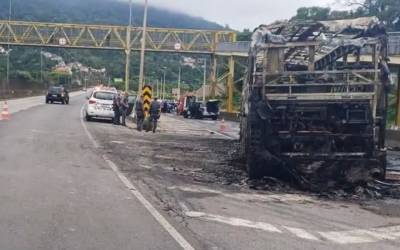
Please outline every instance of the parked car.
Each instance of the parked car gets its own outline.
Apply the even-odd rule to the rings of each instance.
[[[193,118],[197,119],[210,118],[214,120],[217,120],[219,116],[220,112],[219,111],[219,101],[217,100],[208,100],[205,105],[201,102],[193,102],[189,105],[188,109],[184,115],[185,118]]]
[[[164,113],[171,113],[175,111],[176,107],[176,105],[174,101],[168,100],[166,100],[162,102],[161,107],[161,112]]]
[[[67,90],[62,86],[52,86],[51,88],[50,86],[46,94],[46,103],[50,103],[59,102],[63,104],[69,104],[69,94]]]
[[[85,105],[85,117],[88,122],[95,118],[106,119],[114,119],[113,102],[115,96],[119,92],[114,88],[96,88],[92,91],[91,91],[87,97],[87,101]]]

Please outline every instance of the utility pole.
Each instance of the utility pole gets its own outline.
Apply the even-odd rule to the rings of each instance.
[[[180,100],[180,96],[181,82],[181,66],[179,67],[178,82],[178,88],[177,95],[177,99]]]
[[[10,43],[9,45],[11,35],[10,33],[8,37],[8,41],[7,50],[8,50],[6,56],[7,56],[6,69],[7,88],[7,92],[9,91],[10,87],[10,51],[11,53],[10,47]],[[8,25],[10,25],[12,12],[12,0],[9,0],[9,6]]]
[[[125,54],[126,52],[126,57],[125,76],[125,91],[129,91],[130,70],[130,61],[131,49],[130,45],[131,41],[131,37],[132,19],[132,0],[130,0],[129,3],[129,24],[127,28],[126,43]]]
[[[163,76],[161,76],[160,79],[159,93],[158,98],[160,98],[161,100],[162,96],[163,82]]]
[[[156,89],[156,96],[159,97],[159,81],[157,78]]]
[[[140,65],[139,84],[139,86],[138,93],[141,94],[142,88],[144,84],[144,73],[145,53],[146,42],[147,26],[147,20],[148,4],[148,0],[145,0],[144,13],[143,24],[142,35],[141,46]]]
[[[203,103],[205,103],[206,95],[206,86],[207,70],[207,60],[208,59],[204,58],[204,69],[203,84]]]
[[[46,89],[46,86],[44,82],[43,75],[43,50],[41,47],[40,54],[40,77],[42,84],[43,84],[45,89]]]
[[[165,87],[166,83],[166,71],[164,68],[163,83],[162,96],[162,100],[166,99],[165,98],[165,89],[166,85]]]

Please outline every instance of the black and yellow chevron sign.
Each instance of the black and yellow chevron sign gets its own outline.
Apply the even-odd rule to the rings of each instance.
[[[145,85],[142,89],[143,101],[144,107],[144,111],[147,117],[148,113],[149,115],[150,105],[152,101],[152,87],[148,85]]]

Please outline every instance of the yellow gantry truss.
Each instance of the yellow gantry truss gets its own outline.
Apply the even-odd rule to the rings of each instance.
[[[27,46],[56,47],[67,48],[103,49],[122,50],[141,50],[142,27],[131,27],[130,38],[127,36],[129,27],[123,26],[76,24],[51,23],[16,21],[5,21],[0,20],[0,44],[5,44]],[[197,30],[187,29],[147,28],[146,37],[146,51],[209,54],[215,53],[216,45],[221,42],[235,42],[235,33],[230,31]]]

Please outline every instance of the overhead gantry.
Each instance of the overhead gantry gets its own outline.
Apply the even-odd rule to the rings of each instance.
[[[26,46],[49,47],[79,49],[89,49],[120,50],[124,51],[128,59],[131,51],[141,51],[141,39],[143,35],[143,27],[137,27],[106,25],[54,23],[16,21],[0,20],[0,45]],[[216,50],[219,43],[231,43],[236,41],[236,33],[232,31],[216,30],[179,29],[163,28],[150,28],[146,29],[146,45],[145,50],[150,52],[181,53],[203,55],[211,56],[211,74],[210,79],[214,90],[218,80],[217,74],[217,56],[225,56],[223,55],[218,55]],[[229,56],[227,83],[227,99],[228,103],[232,102],[233,94],[232,89],[234,82],[234,56]],[[125,74],[127,83],[129,80],[129,69],[127,66]],[[232,105],[230,104],[227,111],[232,112]]]

